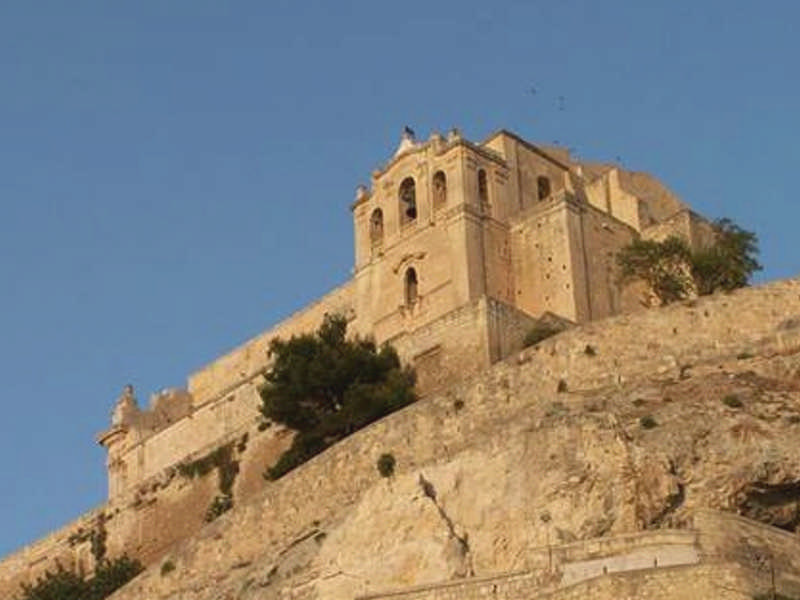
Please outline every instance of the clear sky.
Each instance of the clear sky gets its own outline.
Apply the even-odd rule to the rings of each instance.
[[[606,0],[405,2],[144,0],[135,2],[4,0],[0,5],[0,388],[3,392],[0,449],[0,556],[102,503],[106,493],[104,452],[94,441],[124,383],[132,383],[142,404],[159,388],[184,385],[186,375],[348,278],[352,262],[351,203],[355,187],[394,151],[403,125],[413,126],[421,137],[456,126],[476,141],[498,128],[509,128],[529,140],[572,147],[579,158],[619,161],[627,168],[655,173],[703,215],[729,217],[760,236],[764,269],[759,281],[800,273],[797,190],[800,120],[800,3],[793,1],[680,0],[657,2]]]

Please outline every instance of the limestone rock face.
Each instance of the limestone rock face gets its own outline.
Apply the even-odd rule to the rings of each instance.
[[[315,587],[319,598],[348,598],[363,590],[394,588],[478,574],[485,575],[533,568],[532,548],[648,529],[686,526],[693,508],[716,507],[795,531],[798,523],[800,452],[786,440],[800,432],[793,416],[800,411],[800,395],[776,381],[747,381],[747,377],[704,373],[703,382],[689,381],[664,385],[661,397],[643,401],[636,389],[605,399],[614,411],[586,412],[586,403],[574,397],[564,403],[564,414],[540,417],[521,414],[481,446],[373,486],[343,520],[332,526],[313,564],[321,572]],[[781,414],[765,417],[776,391],[781,397]],[[722,401],[737,391],[743,408],[732,409]],[[428,497],[420,483],[422,477],[435,491],[435,498]],[[657,423],[650,428],[641,426],[646,415]]]
[[[570,331],[443,393],[423,400],[351,436],[230,511],[163,556],[175,568],[163,573],[157,563],[115,595],[114,599],[346,599],[398,588],[521,572],[540,578],[537,590],[555,586],[548,569],[551,548],[568,555],[570,548],[609,545],[609,541],[651,530],[690,531],[700,509],[711,509],[741,515],[792,533],[796,542],[800,510],[800,331],[762,327],[743,342],[729,329],[710,338],[694,322],[711,310],[692,306],[689,313],[669,312],[671,321],[644,342],[634,339],[643,324],[630,317],[603,328]],[[384,479],[375,464],[384,452],[396,457],[395,475]],[[785,319],[777,308],[770,313],[771,324]],[[678,331],[693,331],[682,341]]]
[[[380,477],[375,468],[363,490],[343,509],[313,523],[307,531],[282,547],[271,547],[260,535],[270,536],[270,530],[252,531],[249,542],[253,560],[234,562],[229,556],[248,548],[225,535],[225,516],[205,537],[219,539],[213,546],[215,559],[230,562],[230,567],[210,566],[211,574],[198,569],[199,551],[192,546],[174,555],[177,572],[164,577],[151,576],[147,586],[120,592],[117,598],[151,597],[156,598],[307,598],[342,599],[383,590],[463,578],[535,569],[541,563],[543,547],[652,529],[688,527],[694,509],[708,507],[737,513],[796,532],[800,497],[800,451],[788,441],[800,434],[800,393],[790,371],[800,363],[796,357],[775,357],[706,365],[680,377],[646,380],[625,388],[544,395],[539,402],[506,412],[501,424],[471,432],[471,443],[462,449],[442,447],[428,459],[414,464],[387,436],[388,449],[398,454],[397,473],[388,479]],[[424,435],[436,435],[436,425]]]

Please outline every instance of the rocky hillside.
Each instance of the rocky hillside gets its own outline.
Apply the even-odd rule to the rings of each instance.
[[[611,320],[561,334],[449,392],[422,401],[358,433],[277,482],[266,486],[261,495],[207,526],[200,535],[179,545],[162,561],[114,595],[115,599],[349,598],[403,586],[529,570],[545,546],[650,530],[688,527],[696,509],[711,508],[735,513],[795,533],[800,525],[800,321],[800,283],[791,281],[689,304]],[[390,452],[396,459],[395,475],[382,478],[376,467],[377,457]]]

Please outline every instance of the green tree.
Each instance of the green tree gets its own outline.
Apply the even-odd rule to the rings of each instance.
[[[713,238],[710,244],[697,250],[692,251],[681,237],[671,236],[662,241],[636,239],[621,249],[617,256],[617,263],[620,268],[620,277],[623,282],[638,279],[644,281],[663,305],[695,295],[707,295],[719,290],[730,291],[747,285],[753,273],[762,268],[757,259],[758,247],[756,234],[743,229],[728,219],[719,219],[712,224]]]
[[[758,250],[757,234],[743,229],[728,219],[720,219],[714,222],[714,243],[693,253],[692,258],[692,274],[699,295],[710,294],[718,290],[729,291],[748,285],[751,275],[762,268],[757,260]]]
[[[620,268],[620,277],[623,282],[639,279],[644,281],[663,305],[685,298],[690,294],[693,288],[691,274],[691,251],[683,239],[675,236],[671,236],[662,241],[636,239],[621,249],[617,256],[617,262]]]
[[[262,403],[261,412],[267,418],[284,424],[297,431],[292,446],[266,474],[271,479],[277,478],[353,432],[380,418],[413,402],[416,398],[414,391],[415,376],[413,370],[402,366],[395,350],[386,344],[379,349],[371,339],[346,339],[347,322],[343,316],[327,316],[316,333],[292,336],[288,341],[277,339],[271,342],[269,351],[275,362],[266,374],[266,383],[261,391]]]

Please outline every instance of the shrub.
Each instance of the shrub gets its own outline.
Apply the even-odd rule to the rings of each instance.
[[[232,505],[233,484],[239,471],[239,462],[233,459],[233,441],[213,450],[201,457],[194,460],[181,463],[177,466],[178,473],[182,476],[188,478],[203,477],[216,468],[218,479],[218,488],[221,496],[229,497]],[[238,447],[241,452],[246,448],[247,439],[246,434],[239,440]]]
[[[37,579],[33,585],[23,584],[23,593],[19,600],[82,600],[88,590],[88,583],[74,573],[66,570],[58,563],[56,571],[48,571]]]
[[[728,394],[722,398],[722,402],[727,406],[731,408],[738,409],[743,407],[743,403],[741,399],[737,395],[733,394]]]
[[[32,585],[23,585],[23,594],[19,600],[102,600],[124,585],[143,570],[141,563],[137,560],[123,556],[113,560],[105,560],[98,564],[93,578],[86,580],[58,565],[56,571],[48,571]]]
[[[528,331],[523,340],[523,347],[526,348],[535,345],[548,338],[561,332],[561,329],[552,325],[545,323],[537,323],[533,328]]]
[[[557,392],[560,393],[564,393],[568,391],[568,387],[567,383],[564,379],[560,379],[557,385]]]
[[[261,412],[266,419],[282,423],[297,431],[290,447],[266,473],[267,479],[276,479],[355,431],[415,401],[413,369],[401,366],[396,350],[386,345],[379,349],[371,339],[346,339],[347,320],[342,316],[327,315],[316,333],[294,336],[287,341],[276,339],[270,343],[270,353],[275,362],[266,374],[266,383],[261,391],[262,403]]]
[[[754,356],[752,353],[744,351],[737,354],[736,357],[737,360],[744,360],[753,358]]]
[[[93,599],[99,600],[107,597],[131,580],[143,570],[142,564],[137,560],[128,558],[124,555],[112,561],[105,561],[97,568],[94,576],[89,582],[90,590],[89,597]]]
[[[161,565],[160,572],[161,576],[165,576],[175,570],[175,565],[172,561],[168,559]]]
[[[596,349],[591,345],[587,344],[584,350],[584,354],[588,356],[595,356],[596,354]]]
[[[391,477],[394,473],[396,464],[396,458],[390,453],[384,453],[377,459],[377,469],[381,476],[385,478]]]
[[[639,421],[640,425],[643,429],[652,429],[657,427],[658,423],[652,415],[647,415],[641,417]]]
[[[231,495],[225,494],[220,494],[215,497],[207,510],[205,516],[205,522],[211,522],[229,510],[233,507],[233,499]]]

